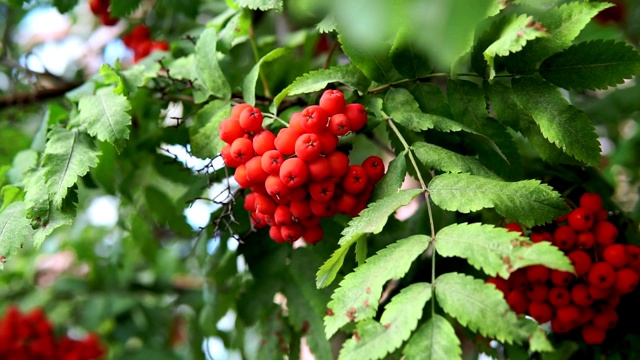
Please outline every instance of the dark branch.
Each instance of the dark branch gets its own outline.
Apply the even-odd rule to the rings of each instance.
[[[32,92],[18,93],[2,96],[0,96],[0,110],[12,106],[17,106],[34,104],[46,100],[62,96],[66,93],[82,85],[85,82],[73,82],[69,83],[65,83],[58,87],[53,88],[41,89]]]

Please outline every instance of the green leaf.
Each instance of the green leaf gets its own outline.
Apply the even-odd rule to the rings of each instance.
[[[528,41],[537,38],[547,36],[546,33],[533,26],[533,17],[523,14],[517,17],[514,15],[508,18],[504,24],[499,35],[498,39],[486,48],[483,53],[485,59],[489,65],[490,69],[490,79],[494,77],[495,73],[494,68],[494,58],[497,56],[503,56],[520,51]]]
[[[529,227],[550,221],[567,212],[568,208],[558,193],[549,186],[541,183],[537,180],[527,180],[516,182],[505,182],[467,174],[443,174],[433,178],[428,187],[431,198],[436,205],[445,210],[467,213],[485,208],[495,208],[497,212],[510,220],[518,222]]]
[[[25,195],[24,201],[26,209],[26,218],[34,220],[40,217],[44,217],[48,213],[50,206],[50,196],[45,182],[44,171],[43,167],[37,169],[33,169],[24,173],[24,181],[23,179]]]
[[[391,87],[386,93],[383,102],[383,107],[385,111],[389,114],[394,114],[408,112],[416,113],[420,113],[420,109],[418,104],[411,93],[407,90],[403,88],[395,88]]]
[[[24,191],[20,188],[16,186],[10,185],[4,185],[0,191],[0,198],[2,198],[2,205],[0,208],[0,212],[1,212],[14,202],[23,201],[24,197]]]
[[[332,296],[332,300],[328,304],[328,314],[325,318],[325,331],[327,338],[331,337],[339,328],[351,321],[357,321],[373,317],[376,313],[383,286],[388,280],[400,278],[405,275],[411,265],[412,261],[425,251],[431,239],[425,235],[415,235],[398,241],[381,250],[343,279]]]
[[[26,211],[24,202],[13,202],[0,213],[0,257],[4,257],[0,263],[0,269],[2,269],[4,262],[8,259],[25,243],[31,239],[32,229],[29,220],[26,219]]]
[[[464,156],[441,147],[423,142],[417,142],[412,145],[411,149],[414,153],[419,161],[426,166],[435,169],[446,172],[455,173],[468,173],[498,180],[500,178],[479,162],[477,158],[469,156]]]
[[[215,158],[225,144],[218,136],[220,122],[230,115],[230,107],[227,101],[216,100],[207,104],[196,113],[194,117],[194,124],[189,128],[191,152],[196,156],[200,158]]]
[[[127,113],[131,108],[129,101],[125,96],[114,93],[112,88],[103,88],[97,94],[83,97],[79,101],[79,111],[78,120],[90,135],[96,137],[101,141],[106,141],[112,144],[120,151],[129,137],[129,126],[131,123],[131,116]]]
[[[373,203],[369,204],[367,208],[360,212],[358,216],[349,221],[348,225],[342,232],[342,236],[337,244],[341,245],[351,241],[353,239],[368,233],[376,234],[382,231],[387,221],[388,217],[392,214],[399,208],[408,204],[415,197],[423,193],[423,189],[410,189],[406,190],[400,190],[390,196],[381,199]]]
[[[206,87],[213,95],[223,99],[230,99],[231,95],[231,89],[227,80],[218,62],[218,52],[216,48],[217,44],[217,34],[215,28],[209,26],[201,34],[196,44],[195,51],[196,68],[198,76],[202,81]]]
[[[347,242],[341,245],[339,248],[335,250],[329,258],[319,269],[316,275],[316,284],[317,288],[322,288],[326,287],[332,283],[343,264],[347,253],[351,246],[357,241],[358,238],[354,238]]]
[[[96,149],[92,139],[86,134],[77,130],[68,130],[61,128],[53,128],[50,131],[44,154],[42,160],[43,175],[46,182],[46,188],[51,200],[56,207],[60,207],[67,193],[67,189],[75,184],[80,176],[85,175],[91,167],[95,167],[98,163],[98,159],[99,151]]]
[[[511,310],[506,302],[502,293],[493,286],[486,284],[481,280],[459,273],[446,273],[439,276],[435,282],[435,293],[438,303],[446,313],[455,318],[462,325],[485,336],[492,337],[499,341],[510,343],[520,340],[520,325],[515,313]]]
[[[67,225],[71,225],[75,218],[74,214],[66,209],[63,211],[50,206],[47,215],[41,218],[41,225],[33,230],[33,241],[34,247],[38,248],[51,233],[58,228]]]
[[[403,289],[400,293],[392,298],[389,304],[385,308],[379,323],[371,320],[366,320],[356,325],[357,335],[346,341],[340,352],[340,359],[379,359],[396,349],[408,338],[417,325],[418,321],[422,315],[424,305],[432,296],[431,284],[426,283],[415,283]]]
[[[244,79],[242,88],[245,102],[250,103],[253,107],[255,104],[255,89],[259,74],[261,65],[266,62],[270,62],[279,58],[285,54],[288,53],[288,49],[284,48],[276,48],[268,53],[259,60],[254,66]]]
[[[336,31],[337,24],[333,15],[330,14],[326,16],[316,25],[318,32],[323,33],[329,33],[335,31]]]
[[[433,71],[428,60],[424,53],[417,49],[411,41],[411,33],[406,30],[398,33],[391,51],[391,61],[396,70],[403,76],[410,79],[415,79],[424,77],[428,75]]]
[[[390,114],[393,120],[399,124],[412,131],[422,131],[432,129],[444,132],[450,132],[465,131],[474,134],[480,134],[471,128],[451,119],[441,116],[419,112],[400,112]]]
[[[437,115],[451,119],[452,117],[447,100],[442,91],[438,86],[432,83],[428,83],[418,82],[409,90],[419,105],[420,108],[424,113]]]
[[[583,162],[594,165],[600,165],[600,145],[594,128],[586,114],[578,108],[569,104],[557,88],[543,80],[527,77],[512,79],[512,86],[515,97],[520,107],[526,111],[535,121],[539,126],[544,137],[556,145],[566,153]]]
[[[529,339],[530,350],[534,352],[553,352],[554,348],[548,339],[545,332],[541,327],[537,327],[536,331],[533,334]]]
[[[512,73],[519,73],[528,74],[533,73],[541,61],[555,53],[567,48],[572,45],[572,42],[597,13],[613,4],[602,2],[583,2],[573,1],[542,12],[536,17],[536,21],[540,23],[546,30],[549,36],[531,40],[522,50],[507,57],[505,63],[508,71]]]
[[[260,10],[264,11],[271,10],[275,10],[281,12],[283,9],[283,0],[233,0],[237,5],[248,8],[254,10]]]
[[[573,267],[569,259],[557,248],[548,243],[533,244],[528,239],[506,229],[494,227],[490,225],[462,223],[450,225],[442,229],[437,233],[435,242],[436,250],[441,256],[448,257],[456,256],[466,259],[469,264],[491,276],[499,275],[503,278],[508,278],[510,274],[519,268],[531,265],[542,264],[550,268],[566,271],[573,272]]]
[[[462,359],[462,351],[460,341],[456,334],[454,329],[450,322],[443,317],[437,314],[433,314],[432,318],[422,325],[413,335],[409,340],[403,351],[406,360],[436,360],[445,359],[449,360]]]
[[[79,0],[53,0],[53,4],[58,10],[61,14],[67,13],[71,10],[77,5],[78,1]]]
[[[236,45],[248,39],[249,32],[251,25],[251,12],[247,11],[239,11],[230,9],[224,13],[219,15],[220,19],[220,27],[227,20],[227,16],[232,15],[232,16],[221,29],[218,34],[219,39],[218,41],[217,50],[224,53],[229,53],[230,49]]]
[[[114,93],[128,97],[132,94],[136,92],[138,88],[143,86],[150,79],[156,76],[160,68],[160,64],[156,63],[154,65],[148,68],[142,65],[137,65],[123,71],[118,70],[107,64],[102,65],[99,71],[104,76],[106,84],[116,84],[116,88],[114,89]]]
[[[355,38],[343,35],[339,28],[338,40],[344,52],[349,58],[350,62],[354,65],[368,78],[379,83],[389,83],[397,79],[399,75],[393,67],[388,49],[374,49],[367,47],[361,45]]]
[[[371,197],[371,201],[374,202],[378,200],[397,193],[405,179],[406,173],[406,150],[403,151],[390,162],[387,171],[383,177],[376,185]]]
[[[284,89],[275,97],[270,109],[271,112],[276,113],[277,108],[286,96],[318,91],[323,89],[330,83],[339,82],[363,92],[365,92],[371,82],[364,75],[358,68],[351,64],[343,66],[335,66],[328,69],[321,69],[310,72],[297,78],[288,86]]]
[[[117,17],[122,17],[127,16],[137,9],[140,3],[140,0],[110,0],[110,12],[112,16]]]
[[[572,46],[562,52],[553,55],[542,62],[539,69],[540,76],[557,86],[577,91],[602,89],[624,83],[624,79],[630,79],[640,71],[640,54],[635,49],[624,42],[611,40],[593,40],[595,41],[582,42]]]
[[[357,241],[356,242],[356,259],[358,266],[364,264],[367,258],[368,254],[368,245],[366,237],[358,237]]]

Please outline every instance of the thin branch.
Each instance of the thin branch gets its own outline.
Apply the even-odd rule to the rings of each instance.
[[[0,96],[0,110],[11,106],[22,105],[28,105],[38,103],[45,100],[59,97],[70,91],[75,89],[84,84],[84,81],[79,81],[77,82],[65,83],[58,87],[52,88],[40,89],[30,92],[10,94],[11,95]]]

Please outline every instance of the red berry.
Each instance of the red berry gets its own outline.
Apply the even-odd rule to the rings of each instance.
[[[151,51],[169,51],[170,48],[168,42],[164,41],[154,41],[152,42],[151,43]]]
[[[326,90],[322,95],[319,100],[319,106],[325,110],[329,117],[337,114],[345,112],[346,101],[344,95],[341,91],[337,90]]]
[[[325,218],[333,216],[336,213],[335,204],[333,201],[319,201],[312,198],[310,201],[310,207],[314,215]]]
[[[588,288],[589,295],[595,300],[602,300],[607,298],[611,295],[612,289],[613,288],[602,288],[591,285],[589,285]]]
[[[590,270],[592,262],[591,261],[591,257],[585,252],[581,250],[573,250],[566,256],[572,261],[576,274],[580,276],[584,275]]]
[[[321,152],[324,155],[328,155],[334,152],[339,142],[338,137],[330,132],[330,131],[325,129],[317,134],[320,140]]]
[[[554,287],[549,290],[548,299],[549,303],[555,307],[559,307],[568,305],[571,301],[571,295],[566,287]]]
[[[150,30],[146,25],[142,24],[138,24],[132,29],[130,33],[132,37],[136,42],[149,39],[151,38]]]
[[[532,301],[537,302],[543,302],[547,301],[548,297],[548,292],[549,290],[546,284],[540,283],[530,284],[530,285],[526,292],[527,297]]]
[[[117,17],[111,17],[110,11],[106,11],[99,14],[100,19],[102,24],[106,26],[111,26],[115,25],[119,22],[119,18]]]
[[[602,288],[610,288],[615,284],[616,280],[616,273],[614,269],[610,264],[606,262],[601,261],[595,263],[591,268],[588,274],[588,280],[590,284],[595,287]]]
[[[553,244],[559,248],[564,251],[568,251],[572,249],[576,241],[577,236],[573,228],[567,225],[563,225],[558,227],[555,231],[553,235],[554,239]]]
[[[244,164],[240,164],[236,169],[234,173],[234,178],[241,188],[247,188],[251,186],[251,181],[247,179],[246,172],[246,168]]]
[[[269,175],[266,171],[264,171],[261,165],[261,156],[255,156],[245,164],[246,168],[246,175],[248,180],[254,183],[262,183],[266,180]]]
[[[244,209],[251,213],[255,212],[255,202],[256,194],[254,193],[250,193],[245,196],[244,204],[243,205]]]
[[[577,284],[572,287],[571,292],[571,299],[574,304],[581,306],[589,306],[593,304],[594,300],[591,296],[588,290],[588,286],[585,284]]]
[[[350,124],[348,119],[345,114],[336,114],[331,116],[329,120],[328,127],[329,131],[333,134],[337,136],[342,136],[350,131]]]
[[[322,227],[318,226],[314,226],[312,227],[306,227],[304,228],[302,237],[305,242],[311,245],[313,245],[322,240],[324,233]]]
[[[349,169],[349,159],[347,155],[339,151],[337,151],[330,154],[326,157],[329,162],[331,169],[331,176],[337,179],[342,178],[346,174]]]
[[[287,186],[291,188],[295,187],[300,186],[306,183],[308,179],[308,169],[304,161],[298,158],[293,157],[285,160],[282,164],[280,170],[279,176],[283,183]]]
[[[569,213],[568,222],[569,226],[577,232],[586,231],[592,227],[594,223],[594,217],[593,213],[588,210],[584,208],[577,208]]]
[[[245,134],[244,128],[243,130],[238,120],[234,118],[229,118],[222,120],[219,126],[219,135],[220,139],[224,141],[225,143],[230,144],[237,139],[243,137]]]
[[[254,155],[253,146],[252,141],[246,138],[239,138],[235,140],[231,143],[230,153],[231,157],[236,161],[241,164],[243,164],[250,160]]]
[[[97,16],[98,16],[103,13],[107,12],[108,8],[109,8],[110,2],[109,0],[91,0],[89,3],[90,9],[93,14]]]
[[[618,235],[618,231],[616,227],[610,222],[606,221],[602,221],[595,224],[593,231],[595,235],[595,239],[597,244],[604,245],[609,245],[614,243]]]
[[[508,280],[510,288],[515,290],[519,290],[523,292],[527,289],[529,284],[526,275],[526,271],[522,268],[521,268],[510,274]]]
[[[265,185],[266,191],[268,195],[275,199],[279,199],[283,198],[287,196],[291,189],[283,183],[278,175],[269,175],[265,181]]]
[[[320,157],[308,163],[309,176],[312,181],[320,181],[330,177],[331,175],[331,167],[328,159],[324,157]]]
[[[510,223],[506,223],[504,226],[508,231],[513,232],[519,233],[520,237],[524,235],[524,232],[521,225],[517,223],[511,222]]]
[[[233,159],[231,155],[231,147],[228,143],[222,147],[220,153],[226,166],[234,168],[236,168],[242,164]]]
[[[253,107],[247,107],[240,113],[239,118],[239,122],[241,127],[247,132],[258,133],[263,130],[262,124],[263,120],[263,115],[261,111],[257,108]]]
[[[617,270],[616,277],[616,281],[614,285],[616,291],[620,294],[627,294],[633,291],[637,286],[639,281],[639,277],[637,273],[633,269],[629,268],[622,268]]]
[[[308,200],[301,200],[299,201],[292,201],[290,205],[290,210],[293,216],[300,221],[304,221],[312,218],[314,215],[312,211]]]
[[[290,206],[280,205],[276,207],[273,216],[273,218],[276,225],[281,226],[290,225],[294,223],[294,219],[289,207]]]
[[[506,296],[510,291],[510,288],[508,280],[498,277],[490,277],[492,278],[488,278],[485,282],[489,284],[492,284],[500,291]]]
[[[282,226],[281,229],[281,234],[285,241],[291,243],[297,240],[302,236],[304,231],[301,225],[297,224],[291,224],[293,225]]]
[[[368,179],[365,170],[361,166],[357,165],[349,165],[347,173],[344,178],[342,184],[343,189],[348,193],[356,195],[362,193],[368,184]]]
[[[256,212],[259,213],[272,216],[274,213],[278,205],[276,203],[272,198],[266,195],[256,194],[256,198],[255,202],[256,206]]]
[[[592,325],[584,325],[581,330],[582,337],[585,343],[589,345],[596,345],[601,344],[605,339],[607,331]]]
[[[580,207],[585,209],[592,213],[596,213],[598,211],[603,208],[602,202],[602,198],[596,193],[584,193],[581,197],[579,201]]]
[[[595,236],[592,232],[586,231],[588,232],[582,232],[577,234],[576,243],[576,247],[580,249],[586,250],[590,249],[594,246],[595,242]]]
[[[529,266],[525,268],[525,273],[528,281],[535,283],[535,282],[542,283],[546,282],[549,278],[551,273],[550,269],[542,265],[532,265],[534,266]]]
[[[261,166],[263,170],[272,175],[279,175],[280,168],[284,160],[283,156],[279,151],[275,150],[270,150],[266,152],[261,156]]]
[[[295,144],[297,139],[301,134],[296,131],[289,128],[282,128],[278,133],[274,141],[274,145],[277,150],[284,156],[293,155],[295,152]]]
[[[324,180],[322,181],[309,183],[309,193],[312,199],[322,202],[326,202],[331,200],[333,198],[335,190],[335,183],[330,180]]]
[[[363,161],[362,166],[367,174],[367,176],[373,184],[377,183],[385,174],[385,167],[384,163],[380,157],[376,156],[369,156]]]
[[[269,235],[271,239],[278,243],[282,243],[286,241],[285,240],[282,235],[281,231],[281,227],[276,225],[272,225],[269,229]]]
[[[628,262],[628,257],[625,245],[621,244],[611,244],[605,248],[603,252],[603,259],[615,268],[620,268],[625,266]]]
[[[562,271],[556,270],[552,270],[551,273],[551,281],[554,285],[564,287],[568,287],[571,283],[576,277],[575,275],[569,272]]]
[[[354,195],[348,193],[344,193],[339,197],[337,198],[336,203],[336,212],[344,214],[351,214],[356,206],[358,201]]]
[[[552,235],[548,232],[543,230],[544,231],[540,231],[532,232],[530,238],[533,243],[539,243],[537,242],[548,241],[552,243],[553,239]]]
[[[571,323],[566,323],[554,317],[551,321],[551,328],[554,333],[563,334],[561,333],[566,333],[574,329],[575,325]]]
[[[314,133],[318,133],[322,131],[326,128],[328,121],[328,115],[324,109],[319,106],[315,105],[311,105],[304,109],[301,114],[302,118],[302,126],[306,132]]]
[[[525,314],[528,308],[529,302],[526,296],[521,292],[517,290],[513,290],[506,296],[506,300],[509,305],[513,311],[519,314]]]
[[[593,325],[597,327],[605,330],[614,328],[617,323],[618,319],[618,315],[616,311],[612,308],[608,308],[601,312],[595,314],[592,320]]]
[[[548,303],[544,302],[530,302],[528,309],[528,314],[541,324],[550,321],[552,318],[553,313],[553,309]]]
[[[296,112],[291,115],[289,122],[289,126],[288,127],[292,130],[296,131],[297,133],[301,134],[306,132],[302,125],[303,119],[302,113],[300,112]]]
[[[577,306],[571,304],[563,306],[556,308],[556,315],[557,319],[563,322],[568,323],[575,323],[579,320],[581,315],[580,310]]]
[[[263,130],[254,136],[252,140],[255,154],[262,155],[266,152],[270,150],[275,150],[274,140],[276,136],[272,132],[268,130]]]
[[[230,117],[239,120],[240,115],[244,110],[248,108],[252,108],[252,106],[250,104],[246,103],[243,103],[236,105],[232,108]]]
[[[363,128],[366,124],[367,120],[367,115],[365,107],[361,104],[357,103],[347,104],[344,112],[348,119],[350,124],[351,131],[358,131]]]
[[[320,156],[321,148],[319,138],[316,134],[312,133],[307,133],[302,135],[296,140],[294,150],[295,148],[295,155],[302,160],[306,162],[312,161],[316,159]]]
[[[628,262],[629,260],[628,266],[638,273],[640,273],[640,247],[633,245],[628,244],[626,247],[627,252],[628,256]]]

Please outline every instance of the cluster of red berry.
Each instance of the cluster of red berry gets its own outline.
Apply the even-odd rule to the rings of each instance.
[[[563,251],[573,263],[575,274],[550,269],[542,265],[531,266],[516,270],[507,280],[500,278],[491,278],[486,281],[492,283],[503,292],[508,303],[516,313],[527,314],[541,323],[551,322],[551,328],[554,333],[562,334],[580,328],[583,340],[588,344],[601,344],[605,339],[607,330],[616,326],[618,319],[616,308],[621,296],[631,292],[637,287],[640,271],[640,247],[633,245],[617,244],[618,230],[614,224],[607,220],[608,212],[602,205],[602,198],[596,193],[584,193],[579,200],[580,206],[556,220],[552,228],[542,229],[532,229],[530,237],[533,242],[549,241]],[[522,232],[522,228],[517,224],[511,223],[506,226],[509,230]]]
[[[150,28],[143,24],[138,24],[128,33],[123,35],[122,38],[123,43],[134,52],[134,62],[137,62],[147,56],[154,51],[169,51],[169,44],[165,41],[155,41],[151,40]]]
[[[96,335],[91,334],[81,341],[74,340],[66,336],[56,339],[51,325],[41,309],[35,309],[25,314],[21,313],[17,307],[9,306],[4,315],[0,320],[0,359],[27,360],[35,359],[44,360],[82,360],[101,359],[105,355],[105,351]]]
[[[259,109],[247,104],[241,104],[234,107],[230,117],[222,121],[219,128],[219,136],[226,144],[220,151],[226,165],[235,169],[234,177],[240,186],[252,190],[245,197],[244,207],[251,215],[253,225],[257,228],[269,226],[270,237],[277,242],[292,242],[302,237],[307,243],[314,244],[323,238],[323,230],[319,224],[320,220],[338,213],[356,216],[366,206],[374,186],[384,176],[385,168],[382,159],[376,156],[369,156],[361,165],[349,165],[349,157],[337,149],[340,136],[363,129],[367,120],[367,114],[363,105],[357,103],[347,104],[343,93],[337,90],[327,90],[322,94],[318,105],[312,105],[292,115],[288,127],[283,128],[276,134],[263,128],[263,114]]]
[[[110,7],[110,0],[90,0],[89,5],[91,10],[93,14],[99,17],[102,24],[108,26],[112,26],[118,23],[119,18],[111,16]]]

